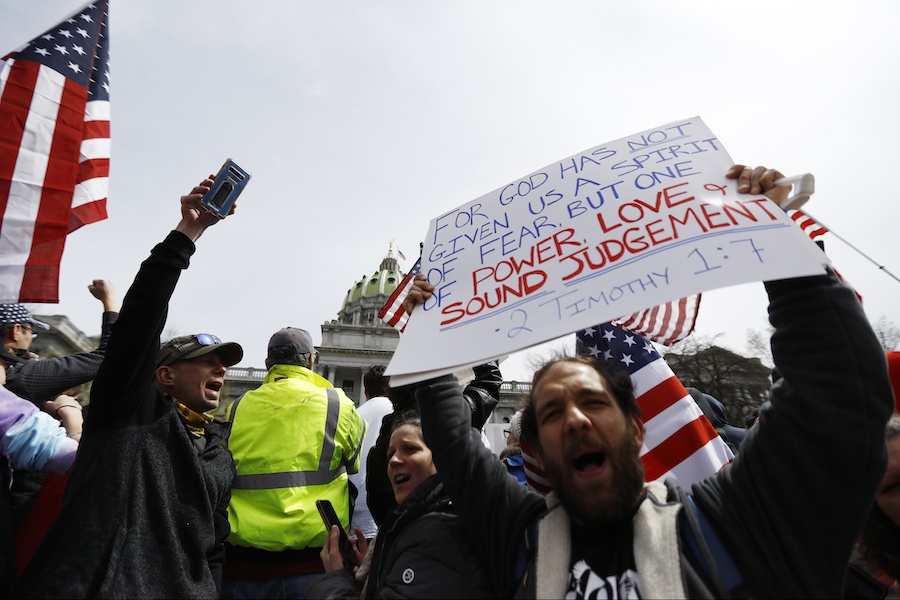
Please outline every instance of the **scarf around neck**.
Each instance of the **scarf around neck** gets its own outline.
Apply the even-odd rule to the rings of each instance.
[[[178,411],[192,435],[196,437],[203,437],[205,430],[205,426],[213,421],[213,417],[207,413],[198,413],[192,410],[180,402],[172,396],[168,396]]]

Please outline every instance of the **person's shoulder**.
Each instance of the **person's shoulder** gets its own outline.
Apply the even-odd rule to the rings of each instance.
[[[357,412],[368,422],[378,421],[380,423],[381,419],[387,414],[393,412],[393,405],[388,397],[379,396],[370,399],[357,408]]]
[[[352,405],[354,409],[354,412],[356,412],[356,403],[351,399],[349,397],[343,389],[335,387],[326,387],[321,389],[321,393],[326,396],[333,393],[336,394],[341,403],[346,405],[347,404]],[[329,390],[333,390],[333,392],[329,392]]]
[[[466,556],[474,555],[474,550],[471,539],[466,529],[463,519],[453,510],[452,505],[442,508],[434,508],[422,514],[404,528],[405,542],[397,545],[409,548],[419,548],[430,554],[438,547],[442,564],[455,561],[466,560]]]
[[[53,360],[51,359],[35,359],[33,360],[29,360],[19,364],[13,365],[7,368],[6,375],[7,385],[8,387],[10,381],[23,376],[27,373],[33,370],[40,360]]]

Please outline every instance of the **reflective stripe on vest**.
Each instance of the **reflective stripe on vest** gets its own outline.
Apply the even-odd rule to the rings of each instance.
[[[237,475],[234,479],[232,488],[247,490],[262,490],[322,485],[330,483],[346,472],[346,466],[343,462],[336,470],[330,470],[330,466],[335,450],[335,439],[340,411],[340,401],[337,392],[334,388],[326,388],[328,404],[323,444],[318,470],[314,471],[297,471],[270,473]],[[232,417],[237,413],[235,406]]]

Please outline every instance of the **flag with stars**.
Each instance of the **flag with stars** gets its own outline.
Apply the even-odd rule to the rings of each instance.
[[[715,473],[733,459],[733,454],[674,373],[649,340],[639,335],[605,323],[576,333],[579,354],[602,358],[613,361],[630,372],[645,428],[645,438],[641,456],[648,481],[673,476],[683,485],[687,486]]]
[[[110,157],[109,100],[109,59],[108,0],[98,0],[84,6],[69,17],[18,49],[4,56],[0,68],[0,303],[58,302],[59,267],[67,234],[84,225],[105,219]]]

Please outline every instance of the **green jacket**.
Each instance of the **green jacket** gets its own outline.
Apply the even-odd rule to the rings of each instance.
[[[273,365],[259,388],[246,393],[230,407],[228,416],[233,426],[227,445],[232,453],[237,472],[228,509],[231,532],[227,541],[231,544],[275,552],[287,549],[320,548],[328,535],[316,509],[315,500],[329,499],[345,527],[349,525],[348,473],[357,473],[366,424],[356,411],[354,403],[325,379],[307,368],[290,365]]]

